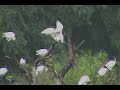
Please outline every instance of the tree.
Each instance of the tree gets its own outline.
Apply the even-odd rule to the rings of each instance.
[[[59,20],[64,26],[64,27],[63,31],[68,38],[67,39],[67,45],[65,44],[66,45],[61,44],[56,47],[59,49],[63,49],[67,52],[68,56],[67,55],[68,59],[64,62],[66,62],[62,69],[60,71],[58,76],[62,79],[64,79],[64,77],[74,64],[74,55],[75,53],[79,53],[79,46],[81,46],[81,41],[85,41],[84,46],[83,44],[82,49],[89,49],[89,48],[97,52],[99,50],[104,49],[110,53],[115,54],[119,53],[120,46],[119,41],[119,10],[119,5],[116,6],[112,5],[36,5],[38,6],[32,5],[27,6],[23,5],[19,6],[15,5],[14,6],[8,5],[1,5],[0,8],[0,25],[1,29],[0,32],[0,36],[1,36],[3,32],[10,31],[15,31],[17,40],[14,42],[9,43],[4,40],[0,37],[0,46],[2,49],[0,53],[1,62],[6,60],[5,56],[12,56],[15,60],[19,60],[22,56],[23,57],[30,61],[28,62],[32,64],[37,57],[34,52],[39,48],[47,48],[51,46],[54,42],[53,38],[43,35],[42,36],[40,32],[45,29],[49,27],[53,27],[57,26],[55,24],[56,20]],[[66,46],[65,48],[63,47]]]

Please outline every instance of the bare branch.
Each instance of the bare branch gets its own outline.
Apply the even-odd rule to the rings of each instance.
[[[54,67],[49,66],[51,65],[46,64],[47,67],[49,67],[55,76],[57,78],[58,78],[59,81],[64,85],[66,85],[59,75],[58,74],[54,68]]]
[[[84,42],[84,40],[82,40],[79,44],[74,50],[74,51],[78,49]]]
[[[45,57],[49,55],[57,43],[56,43],[52,45],[51,46],[47,54],[43,57],[39,57],[35,60],[34,65],[36,68],[37,66],[37,64],[41,61],[45,62],[46,59],[48,59],[56,53],[57,52],[55,52],[48,57]]]
[[[51,46],[48,52],[44,57],[48,56],[54,48],[57,43],[56,43],[52,45]]]
[[[49,56],[50,57],[45,57],[45,59],[49,59],[51,57],[55,54],[59,52],[61,50],[57,50],[59,51],[56,51]]]
[[[34,65],[36,69],[37,65],[39,62],[40,61],[44,59],[44,57],[38,57],[35,61],[33,67]]]
[[[64,65],[62,69],[60,70],[59,75],[61,78],[65,78],[64,77],[69,70],[70,70],[73,65],[74,61],[73,48],[72,42],[70,36],[68,38],[68,62]]]
[[[16,66],[17,65],[21,72],[26,78],[26,79],[31,80],[31,74],[27,69],[23,68],[23,65],[22,67],[18,60],[17,61],[15,57],[13,58],[9,57],[8,59],[10,59],[10,60],[15,62]]]

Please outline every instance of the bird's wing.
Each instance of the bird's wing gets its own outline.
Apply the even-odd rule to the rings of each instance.
[[[61,31],[63,30],[63,26],[57,19],[56,26],[57,27],[56,30]]]
[[[6,34],[10,37],[15,37],[15,34],[13,32],[9,32]]]
[[[53,37],[59,37],[60,33],[61,32],[55,32],[50,36]]]
[[[105,66],[108,68],[114,65],[114,61],[109,61]]]
[[[51,35],[51,37],[53,37],[55,41],[59,41],[57,42],[61,41],[63,44],[64,42],[64,38],[61,32],[57,32],[57,33]]]
[[[111,63],[110,61],[104,65],[107,66],[105,67],[109,68]]]
[[[48,28],[44,30],[40,33],[43,34],[49,35],[54,33],[55,29],[53,28]]]
[[[105,74],[107,69],[101,68],[98,72],[99,75],[104,75]]]
[[[78,85],[82,85],[84,83],[80,80],[78,83]]]

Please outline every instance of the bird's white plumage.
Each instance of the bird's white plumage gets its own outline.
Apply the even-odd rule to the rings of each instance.
[[[48,28],[44,30],[40,33],[43,34],[48,35],[52,35],[55,31],[57,29],[52,28]]]
[[[43,56],[45,56],[48,52],[48,50],[46,49],[41,49],[36,51],[36,55]]]
[[[104,65],[110,70],[115,66],[116,62],[116,60],[112,60],[110,61],[106,64]]]
[[[48,28],[42,31],[41,34],[49,35],[54,38],[55,41],[64,43],[63,40],[64,42],[64,38],[62,34],[63,26],[57,19],[56,24],[56,29],[52,28]]]
[[[97,77],[102,76],[104,76],[108,69],[106,68],[102,68],[98,71],[97,76]]]
[[[57,19],[56,26],[57,27],[56,30],[57,31],[61,32],[63,30],[63,26]]]
[[[52,33],[52,37],[53,37],[55,41],[64,43],[64,38],[62,34],[63,26],[57,19],[56,25],[57,27],[54,33],[53,35]]]
[[[86,85],[88,81],[89,82],[90,81],[89,77],[86,75],[85,75],[81,77],[79,83],[78,81],[78,85]]]
[[[62,34],[62,33],[61,31],[59,35],[55,34],[57,35],[53,37],[55,41],[64,43],[64,38]]]
[[[21,58],[20,60],[20,64],[23,65],[27,64],[26,63],[25,59]]]
[[[8,71],[7,68],[0,68],[0,76],[1,76],[5,75]]]
[[[36,74],[37,76],[39,72],[40,73],[41,71],[41,74],[43,70],[47,71],[49,69],[45,66],[41,66],[43,65],[39,66],[38,66],[36,70]]]
[[[4,32],[2,35],[2,37],[5,37],[7,41],[13,41],[17,38],[15,38],[15,34],[12,32]]]

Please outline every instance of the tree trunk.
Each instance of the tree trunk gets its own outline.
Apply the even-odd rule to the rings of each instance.
[[[70,36],[68,36],[68,61],[63,67],[59,73],[59,76],[63,79],[66,74],[71,68],[73,66],[74,60],[73,47],[72,42]]]

